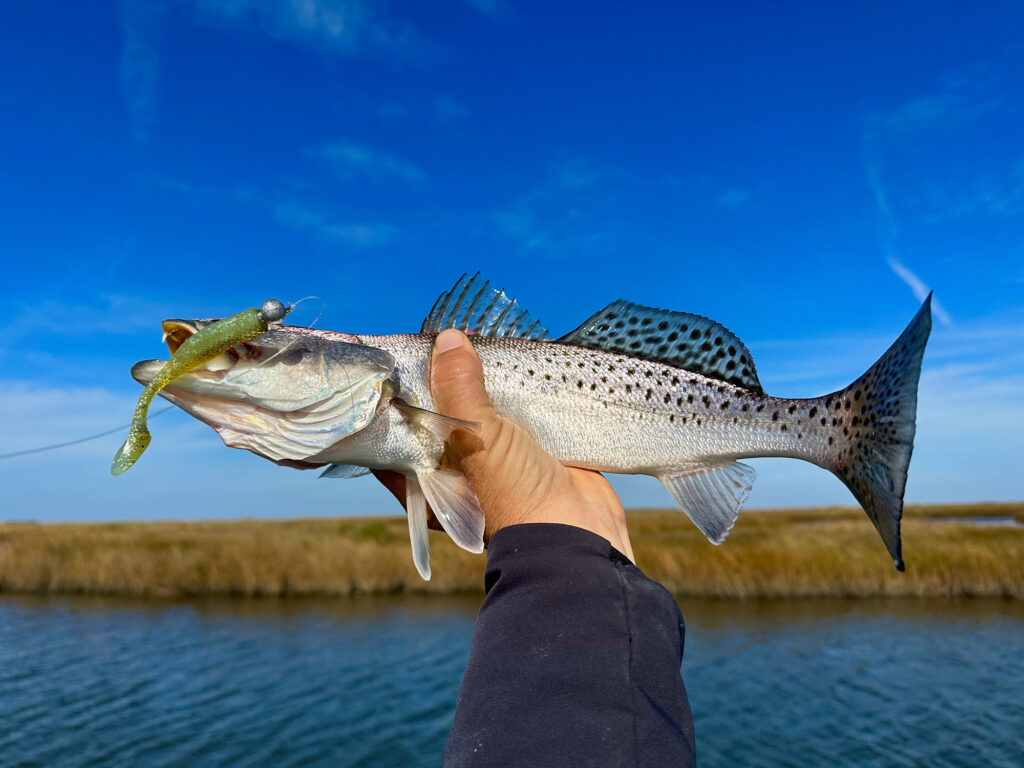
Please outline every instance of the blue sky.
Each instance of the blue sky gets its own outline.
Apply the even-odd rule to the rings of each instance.
[[[63,3],[41,1],[8,7],[0,41],[0,295],[9,318],[0,339],[2,453],[67,440],[127,423],[139,390],[127,372],[136,360],[161,356],[160,319],[230,314],[268,298],[324,297],[320,327],[356,332],[414,332],[438,294],[464,272],[484,271],[559,335],[616,297],[704,314],[723,322],[748,343],[769,394],[811,397],[847,384],[875,360],[908,322],[927,288],[936,291],[936,322],[922,377],[918,437],[907,493],[909,501],[1024,499],[1024,95],[1024,9],[1019,5],[756,3],[531,3],[492,0],[410,3],[340,0]],[[0,461],[0,517],[37,520],[320,515],[395,511],[395,504],[369,480],[324,481],[224,447],[212,431],[179,412],[153,419],[153,445],[131,473],[111,479],[107,466],[122,434],[58,451]],[[763,460],[750,507],[854,502],[840,482],[822,470],[793,461]],[[617,480],[626,505],[668,505],[671,500],[653,478]],[[311,322],[317,310],[312,301],[297,311],[296,322]]]

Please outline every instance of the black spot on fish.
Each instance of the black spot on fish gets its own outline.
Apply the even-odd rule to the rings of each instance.
[[[763,411],[765,406],[764,403],[760,404],[756,407],[756,411],[759,413]]]
[[[584,383],[582,380],[578,380],[577,385],[578,388],[582,389],[584,385]]]
[[[798,406],[794,405],[790,405],[787,410],[789,414],[794,414]]]
[[[710,399],[707,395],[701,397],[703,403],[704,403],[705,407],[710,407]]]
[[[721,410],[727,410],[730,406],[730,401],[724,401],[721,405]]]
[[[632,385],[630,384],[626,384],[625,387],[625,393],[630,394],[632,390]]]
[[[646,392],[645,396],[645,400],[649,400],[648,401],[652,398],[653,394],[653,390],[649,388]]]
[[[690,335],[690,338],[694,340],[698,340],[700,338],[700,334],[698,330],[694,329]]]
[[[788,428],[786,424],[782,424],[780,428],[782,432],[783,431],[784,432],[788,430]]]
[[[668,324],[666,321],[662,321],[658,324],[657,328],[662,331],[667,330],[668,326]]]
[[[681,406],[683,402],[683,397],[681,396],[677,398],[676,403],[677,406]]]
[[[745,403],[741,406],[741,410],[745,412],[749,411],[749,404]]]
[[[834,441],[834,437],[830,436],[828,438],[828,443],[829,445],[833,445]]]
[[[735,361],[731,360],[729,360],[725,366],[727,371],[731,371],[735,369],[736,365]]]
[[[528,369],[528,374],[531,376],[535,375],[534,374],[534,370],[532,369]]]
[[[731,345],[728,348],[728,353],[731,357],[732,356],[736,354],[736,350],[735,346]]]
[[[679,378],[677,376],[673,376],[671,382],[673,386],[677,386],[680,382]]]
[[[675,342],[678,338],[678,333],[674,331],[667,335],[667,341],[671,342]]]
[[[673,422],[674,424],[675,419],[675,415],[671,413],[670,418],[670,422]]]
[[[664,404],[669,404],[671,401],[671,396],[668,392],[664,396],[663,400]]]
[[[772,416],[772,420],[774,421],[778,421],[779,417],[779,412],[775,411]]]
[[[695,398],[693,394],[688,394],[687,397],[687,402],[691,404],[693,403]]]
[[[809,410],[809,415],[810,417],[814,417],[817,413],[817,407],[812,407],[810,411]]]
[[[590,388],[591,391],[595,391],[596,389],[596,383],[591,383]]]

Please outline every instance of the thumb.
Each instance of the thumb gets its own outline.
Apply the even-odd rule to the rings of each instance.
[[[485,426],[497,417],[484,385],[482,365],[479,357],[467,337],[460,331],[449,329],[438,335],[433,350],[431,369],[431,389],[436,409],[443,414],[466,420],[480,422]]]

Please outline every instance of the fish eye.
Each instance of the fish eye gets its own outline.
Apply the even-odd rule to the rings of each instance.
[[[312,351],[307,348],[299,346],[294,346],[282,352],[278,358],[282,364],[289,366],[293,366],[302,362]]]

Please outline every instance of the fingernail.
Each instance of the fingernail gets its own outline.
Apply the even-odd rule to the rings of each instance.
[[[463,335],[458,331],[449,329],[440,333],[436,339],[435,344],[435,348],[436,352],[441,353],[460,347],[463,343]]]

